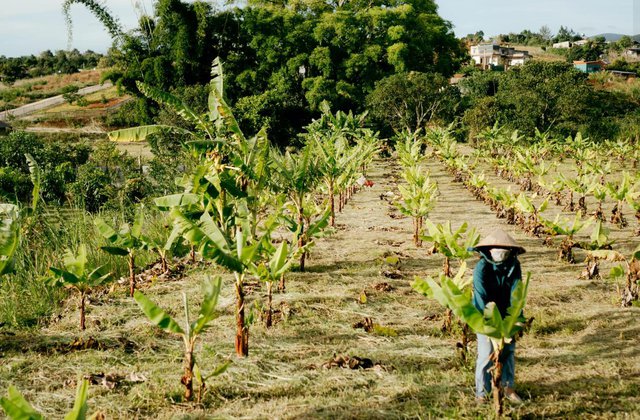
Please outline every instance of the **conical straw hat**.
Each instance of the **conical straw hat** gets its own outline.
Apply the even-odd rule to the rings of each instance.
[[[493,231],[476,245],[476,248],[491,247],[499,247],[512,248],[518,251],[519,254],[525,253],[526,251],[523,247],[518,244],[511,236],[501,229],[497,229]]]

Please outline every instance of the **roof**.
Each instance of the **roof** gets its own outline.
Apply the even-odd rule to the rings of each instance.
[[[574,65],[591,64],[595,64],[603,66],[604,66],[607,64],[603,61],[600,60],[596,61],[574,61],[573,63]]]

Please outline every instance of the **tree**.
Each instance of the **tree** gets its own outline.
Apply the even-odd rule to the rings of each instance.
[[[445,123],[450,122],[457,102],[457,89],[450,87],[448,80],[440,74],[430,73],[411,72],[396,74],[388,77],[377,82],[375,88],[367,97],[367,105],[371,112],[372,117],[392,128],[396,133],[405,130],[413,132],[437,121]]]
[[[539,34],[544,41],[548,42],[552,39],[553,35],[552,31],[548,25],[544,25],[539,29]]]

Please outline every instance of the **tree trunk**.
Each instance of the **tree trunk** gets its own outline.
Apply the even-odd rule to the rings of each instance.
[[[413,218],[414,231],[413,236],[414,244],[416,247],[420,246],[418,244],[418,228],[419,230],[418,223],[418,218],[416,217]]]
[[[130,296],[133,297],[134,295],[136,285],[135,272],[135,257],[133,252],[129,252],[129,264],[130,286]]]
[[[272,282],[268,282],[267,285],[267,293],[268,305],[265,324],[268,329],[272,326],[272,318],[273,314],[272,305]]]
[[[496,414],[497,417],[501,417],[503,410],[503,403],[504,391],[502,387],[502,374],[503,366],[500,360],[500,358],[502,351],[497,349],[492,353],[491,357],[493,362],[492,375],[492,387],[493,401]]]
[[[235,349],[238,357],[248,357],[248,340],[249,338],[248,329],[245,325],[245,312],[244,297],[243,282],[240,276],[236,281],[236,326],[237,330],[235,340]]]
[[[442,333],[447,333],[451,332],[452,328],[452,315],[453,313],[451,309],[447,308],[444,315],[443,320],[443,324],[441,328]]]
[[[191,401],[193,397],[193,370],[195,361],[192,351],[185,351],[184,368],[184,374],[181,379],[181,383],[185,386],[185,390],[184,397],[186,401]]]
[[[281,274],[279,283],[278,290],[282,293],[284,293],[286,291],[285,282],[285,273]]]
[[[333,183],[330,183],[329,188],[330,211],[330,225],[331,227],[335,227],[335,212],[334,191],[334,187]]]
[[[300,248],[304,247],[305,243],[305,228],[304,224],[303,209],[301,205],[298,216],[298,224],[300,231],[298,241],[298,247]],[[305,264],[306,252],[303,252],[300,257],[299,264],[301,273],[305,271]]]
[[[80,295],[80,326],[81,330],[85,331],[85,294],[83,291]]]
[[[196,257],[195,248],[192,244],[190,250],[190,258],[192,263],[195,264],[196,262]]]
[[[447,277],[451,278],[452,277],[451,270],[450,261],[449,257],[446,257],[446,255],[443,264],[443,274]]]
[[[167,260],[166,256],[161,256],[161,264],[163,272],[163,273],[167,273],[169,271],[168,268]]]

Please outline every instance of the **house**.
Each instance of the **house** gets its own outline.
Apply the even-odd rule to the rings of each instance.
[[[633,72],[616,70],[608,70],[608,72],[615,76],[629,80],[631,79],[635,79],[637,77],[637,73]]]
[[[573,46],[573,42],[571,41],[566,41],[562,42],[554,43],[552,46],[552,48],[559,49],[568,49],[572,47]]]
[[[629,48],[624,51],[624,56],[629,58],[640,59],[640,48],[634,47],[630,48]]]
[[[598,61],[574,61],[573,63],[575,68],[585,73],[595,73],[604,70],[606,63],[600,60]]]
[[[502,69],[506,70],[513,66],[521,65],[531,58],[528,51],[517,50],[511,47],[505,47],[495,44],[479,44],[470,47],[470,54],[476,65],[484,69]]]

